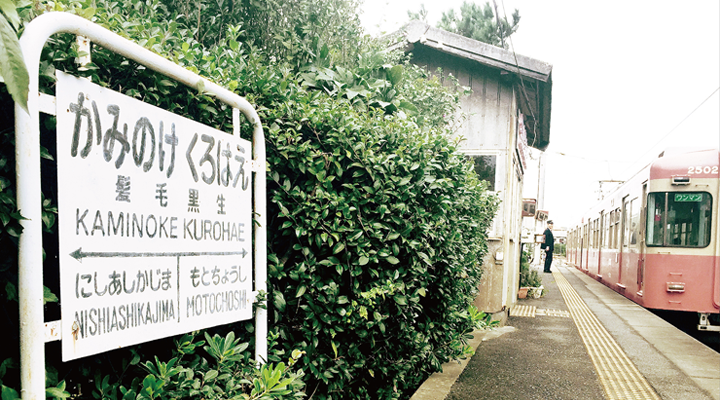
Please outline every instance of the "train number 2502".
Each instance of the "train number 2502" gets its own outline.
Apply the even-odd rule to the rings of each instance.
[[[718,166],[691,166],[689,167],[688,168],[688,174],[718,174]]]

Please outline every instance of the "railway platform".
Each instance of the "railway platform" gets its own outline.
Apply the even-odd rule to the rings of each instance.
[[[446,363],[442,373],[433,374],[416,392],[410,400],[478,400],[482,399],[573,400],[618,400],[622,399],[643,400],[720,400],[720,354],[716,352],[639,306],[560,260],[554,260],[551,274],[541,274],[547,293],[542,297],[521,300],[512,308],[505,326],[492,330],[476,332],[470,345],[477,349],[473,357],[464,361]]]

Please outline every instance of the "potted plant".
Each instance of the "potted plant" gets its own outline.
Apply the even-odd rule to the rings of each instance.
[[[519,283],[518,298],[522,299],[527,297],[529,289],[541,287],[541,279],[537,271],[530,271],[530,251],[523,250],[520,261],[520,276]]]
[[[518,297],[519,299],[523,299],[526,298],[528,293],[529,287],[520,287],[518,290]]]
[[[545,294],[545,290],[543,285],[538,286],[540,287],[529,287],[526,296],[537,299],[541,297]]]

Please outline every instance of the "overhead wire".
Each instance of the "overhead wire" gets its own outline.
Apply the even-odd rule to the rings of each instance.
[[[718,87],[694,109],[687,115],[666,134],[637,159],[639,160],[650,152],[660,143],[664,140],[671,134],[717,92],[720,91],[720,87]],[[530,104],[523,78],[520,72],[519,61],[518,61],[511,35],[510,34],[507,38],[510,44],[510,49],[513,55],[518,74],[523,90],[523,94],[527,103]],[[559,152],[553,152],[559,155],[579,158],[587,161],[600,162],[604,162],[608,163],[608,169],[610,162],[619,163],[631,163],[627,161],[622,161],[590,159],[584,157],[574,156]],[[505,7],[504,0],[500,0],[502,6],[504,19],[507,20],[507,16]],[[534,122],[537,123],[537,121],[532,108],[529,108]],[[496,17],[498,13],[496,1],[494,0],[493,1],[495,7]],[[534,134],[532,146],[534,144],[538,134]],[[501,29],[500,23],[498,18],[498,28]]]
[[[580,159],[588,162],[607,163],[630,163],[630,161],[619,160],[605,159],[587,158],[589,157],[580,156],[557,151],[552,151],[550,152],[546,152],[546,154],[551,154]]]
[[[527,93],[527,89],[524,82],[523,77],[520,71],[519,63],[512,39],[512,35],[509,35],[508,38],[510,45],[510,49],[513,55],[515,61],[515,65],[517,69],[517,74],[520,80],[522,88],[523,95],[530,111],[534,126],[533,127],[533,141],[529,144],[532,148],[535,144],[538,136],[536,128],[538,122],[534,113],[532,107],[530,107],[530,101]],[[507,22],[507,17],[505,8],[503,0],[501,0],[501,3],[503,11],[503,16]],[[493,0],[495,7],[496,15],[498,14],[497,7],[495,0]],[[499,27],[502,36],[502,28],[498,22]]]
[[[720,86],[706,98],[667,133],[661,138],[644,153],[634,161],[615,160],[605,159],[598,159],[575,155],[557,151],[547,152],[545,153],[552,155],[557,155],[579,159],[587,162],[606,163],[608,168],[608,174],[612,177],[612,173],[610,167],[610,163],[619,164],[629,164],[625,171],[626,171],[635,166],[645,156],[649,153],[660,143],[664,140],[671,134],[691,116],[714,95],[720,90]]]
[[[718,87],[697,106],[678,123],[666,134],[656,142],[656,143],[649,147],[647,151],[637,158],[637,161],[631,166],[633,166],[640,161],[648,154],[659,144],[669,136],[681,125],[691,116],[704,104],[714,95],[719,91],[720,91],[720,87]]]

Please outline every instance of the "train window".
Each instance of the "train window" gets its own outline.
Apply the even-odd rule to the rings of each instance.
[[[605,238],[604,240],[605,246],[603,247],[608,248],[612,246],[611,241],[611,216],[608,212],[608,214],[605,214]]]
[[[614,240],[614,246],[615,248],[620,249],[620,229],[621,210],[622,209],[618,208],[615,211],[615,219]]]
[[[608,242],[608,214],[604,213],[603,212],[601,219],[600,235],[601,237],[601,247],[603,248],[607,248]]]
[[[640,213],[639,200],[636,198],[631,201],[630,206],[630,228],[629,226],[630,234],[630,245],[635,247],[638,243],[638,237],[640,228],[639,224],[640,220]]]
[[[610,248],[614,248],[614,211],[611,211],[609,215],[609,230],[608,234],[609,246]]]
[[[599,224],[599,219],[596,219],[594,222],[594,246],[595,248],[599,248],[599,228],[598,230]]]
[[[664,224],[663,217],[666,213],[665,206],[666,193],[652,193],[648,195],[647,212],[646,242],[648,246],[664,246],[664,232],[663,228]]]
[[[710,243],[712,208],[712,198],[708,193],[700,192],[663,192],[648,194],[647,225],[646,239],[648,246],[685,247],[705,247]]]
[[[630,243],[630,228],[631,206],[632,205],[627,199],[623,199],[623,205],[622,216],[623,220],[622,225],[623,223],[623,247],[628,247]]]

